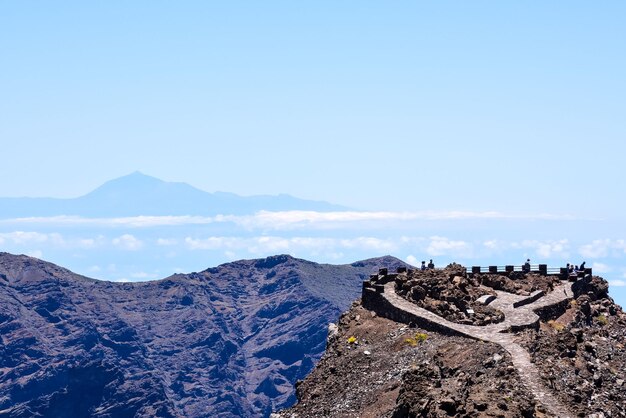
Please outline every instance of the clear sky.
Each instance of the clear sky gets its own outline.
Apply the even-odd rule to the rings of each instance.
[[[137,170],[171,181],[184,181],[207,191],[229,191],[245,195],[287,193],[306,198],[321,199],[361,209],[467,209],[571,213],[593,216],[621,216],[624,198],[619,189],[624,179],[626,84],[626,4],[622,1],[433,2],[323,1],[308,2],[278,1],[250,2],[163,1],[52,2],[0,1],[0,196],[81,196],[106,180]]]

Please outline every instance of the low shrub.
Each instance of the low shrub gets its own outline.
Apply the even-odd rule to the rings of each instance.
[[[601,314],[596,318],[596,322],[600,325],[603,326],[608,325],[608,319],[605,315]]]
[[[549,326],[559,332],[563,330],[565,327],[563,324],[554,320],[549,320],[547,323]]]
[[[405,343],[412,347],[414,347],[428,339],[428,335],[424,333],[416,333],[413,337],[407,338],[405,339]]]

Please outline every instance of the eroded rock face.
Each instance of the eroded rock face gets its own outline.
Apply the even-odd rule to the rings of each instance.
[[[607,295],[607,282],[599,277],[588,277],[573,284],[571,292],[562,284],[546,294],[546,299],[564,293],[567,297],[558,302],[559,309],[544,310],[539,320],[539,328],[526,328],[522,331],[509,332],[500,344],[441,334],[431,330],[417,328],[380,317],[381,312],[374,313],[355,304],[338,322],[338,332],[329,343],[326,353],[316,368],[298,387],[298,405],[277,414],[277,418],[297,418],[327,416],[385,418],[496,416],[505,417],[622,417],[626,415],[626,313]],[[521,282],[519,292],[537,291],[533,276],[515,278]],[[553,285],[550,277],[543,283],[548,290]]]
[[[391,256],[342,266],[321,265],[284,256],[234,262],[197,273],[175,275],[161,281],[137,283],[112,283],[89,279],[52,264],[28,257],[0,253],[0,416],[13,417],[203,417],[207,416],[236,417],[268,416],[272,410],[290,405],[295,401],[294,384],[311,370],[325,348],[328,326],[360,295],[361,281],[383,264],[393,269],[404,264]]]
[[[468,338],[446,336],[423,329],[415,328],[376,316],[356,303],[338,322],[338,334],[330,343],[319,364],[309,376],[297,386],[298,404],[275,415],[278,418],[342,417],[381,418],[496,416],[507,417],[523,417],[540,416],[538,406],[531,396],[519,383],[520,378],[507,353],[497,344],[479,342]]]
[[[585,416],[602,413],[596,416],[615,417],[624,416],[626,408],[626,336],[626,315],[620,306],[615,304],[608,294],[608,283],[600,277],[594,276],[579,280],[571,286],[576,297],[564,313],[550,322],[542,323],[539,331],[526,331],[520,334],[520,339],[529,352],[532,360],[542,372],[542,377],[548,387],[552,388],[555,394],[574,411]]]
[[[572,289],[576,297],[579,297],[586,294],[592,301],[603,299],[608,299],[608,293],[609,285],[605,280],[597,276],[588,276],[573,283]]]

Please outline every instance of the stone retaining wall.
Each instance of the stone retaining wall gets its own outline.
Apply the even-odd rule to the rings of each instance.
[[[378,315],[397,322],[408,324],[412,324],[423,329],[432,330],[444,335],[451,336],[463,336],[468,337],[468,335],[459,332],[437,323],[405,311],[391,304],[388,300],[384,298],[382,293],[369,288],[364,288],[361,301],[364,308],[374,312]]]
[[[541,320],[545,322],[551,319],[557,318],[563,314],[568,308],[570,303],[569,299],[557,303],[539,308],[534,310],[535,314],[537,314],[541,319]]]
[[[545,295],[545,292],[542,290],[537,290],[527,297],[519,301],[513,303],[513,307],[516,308],[529,304],[534,302]]]

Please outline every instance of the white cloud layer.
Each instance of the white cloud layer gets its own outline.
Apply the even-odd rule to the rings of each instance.
[[[453,240],[445,237],[435,236],[429,238],[417,237],[386,238],[370,237],[337,238],[317,237],[291,237],[269,236],[245,237],[231,237],[211,236],[204,238],[185,237],[184,243],[189,250],[203,250],[224,251],[232,254],[244,251],[254,255],[273,253],[296,253],[303,252],[314,255],[323,254],[326,258],[337,259],[343,257],[345,251],[358,251],[377,255],[398,253],[402,248],[410,247],[430,257],[443,256],[467,258],[473,255],[473,244],[460,240]],[[410,256],[406,259],[410,264],[419,263],[415,256]]]
[[[59,244],[64,242],[63,238],[60,234],[56,233],[49,234],[37,232],[23,231],[12,231],[14,232],[0,233],[0,238],[4,242],[9,242],[16,245],[29,245],[35,243],[48,243]]]
[[[178,244],[178,240],[173,238],[159,238],[156,240],[156,244],[160,246],[171,246],[176,245]]]
[[[371,225],[393,222],[422,221],[448,221],[477,219],[488,220],[571,220],[576,219],[568,215],[535,214],[523,215],[507,214],[494,211],[429,211],[407,212],[375,211],[352,211],[330,212],[304,211],[261,211],[252,215],[180,216],[146,216],[103,218],[88,218],[76,216],[34,217],[8,219],[0,220],[0,225],[39,225],[67,227],[71,226],[96,227],[151,228],[149,227],[196,225],[219,223],[232,223],[247,229],[262,229],[285,230],[308,228],[317,228],[322,229],[344,227],[349,224],[356,224],[366,222]]]
[[[434,236],[430,238],[430,242],[426,250],[427,254],[431,256],[445,256],[443,255],[462,257],[470,257],[472,253],[472,246],[470,243],[460,240],[451,240],[445,237]]]
[[[92,238],[83,238],[79,237],[67,238],[58,233],[45,233],[30,231],[13,231],[0,233],[0,244],[5,245],[13,245],[19,247],[26,247],[36,245],[44,245],[49,248],[66,249],[89,249],[94,248],[100,244],[104,237],[100,236]]]
[[[544,241],[534,240],[525,240],[521,242],[515,242],[511,244],[511,248],[516,249],[529,249],[534,251],[539,256],[543,258],[567,258],[570,256],[569,249],[569,241],[566,239],[561,239],[559,240],[548,240]]]
[[[112,244],[116,247],[123,250],[132,251],[137,251],[143,247],[143,242],[130,234],[125,234],[112,240]]]
[[[40,250],[31,250],[26,253],[28,256],[41,259],[43,256],[43,252]]]
[[[612,269],[606,264],[598,262],[594,262],[592,265],[592,270],[593,268],[594,273],[606,273],[611,271]]]
[[[288,252],[305,250],[323,252],[338,249],[344,249],[371,250],[379,253],[392,251],[398,248],[395,239],[385,239],[370,237],[359,237],[347,239],[311,237],[287,237],[271,236],[245,237],[225,237],[213,236],[205,238],[198,238],[186,237],[184,241],[189,250],[227,250],[233,252],[237,250],[245,250],[253,254]]]
[[[501,244],[498,240],[492,239],[494,240],[488,240],[483,242],[483,246],[486,248],[490,250],[497,250],[502,249],[503,245],[502,242]]]
[[[413,266],[420,266],[421,264],[421,263],[415,256],[411,255],[410,255],[406,257],[405,261],[409,264]]]
[[[626,240],[622,239],[615,240],[607,239],[600,239],[594,240],[591,243],[583,245],[579,248],[579,252],[583,257],[594,258],[603,258],[611,256],[618,256],[626,254]]]

